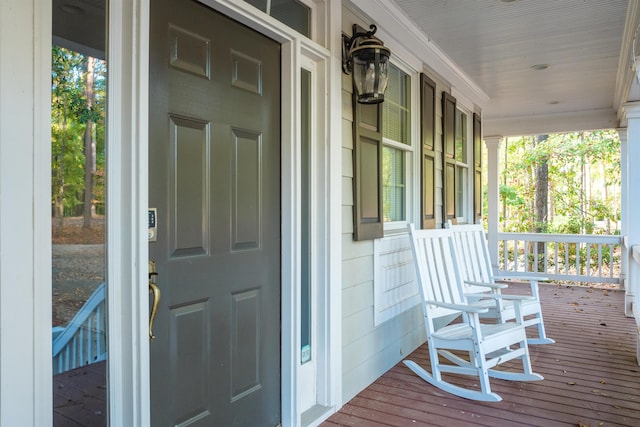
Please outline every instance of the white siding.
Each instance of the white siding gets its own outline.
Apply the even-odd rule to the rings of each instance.
[[[376,326],[374,320],[374,241],[353,242],[353,148],[351,90],[351,77],[343,74],[342,85],[343,89],[342,98],[343,111],[342,138],[343,155],[342,170],[343,193],[342,198],[343,232],[342,254],[343,324],[343,402],[348,401],[364,388],[374,381],[425,340],[420,306],[416,306]],[[356,21],[354,16],[346,9],[343,14],[343,32],[351,35],[351,26],[355,21],[364,26],[364,22]]]
[[[406,233],[394,234],[375,241],[353,242],[353,145],[351,92],[352,88],[351,77],[343,74],[342,79],[342,225],[342,285],[343,401],[346,402],[405,357],[425,340],[423,317],[417,294],[417,286],[412,282],[413,270]],[[442,226],[442,155],[442,91],[451,92],[451,86],[447,79],[431,71],[428,64],[422,64],[421,68],[436,84],[435,148],[436,152],[436,220],[438,228]],[[343,12],[342,31],[350,35],[353,22],[368,28],[368,23],[361,19],[352,11],[345,8]],[[413,137],[413,143],[416,148],[414,179],[412,183],[416,189],[406,197],[419,198],[419,133]],[[413,200],[412,206],[416,206],[415,212],[408,212],[409,221],[417,222],[419,200]],[[414,78],[411,85],[420,85],[419,79]],[[415,111],[414,120],[420,114]]]

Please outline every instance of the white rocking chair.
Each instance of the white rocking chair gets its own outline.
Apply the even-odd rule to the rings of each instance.
[[[431,373],[409,359],[404,362],[412,371],[429,383],[445,391],[467,399],[497,402],[503,399],[491,390],[489,377],[517,381],[543,380],[542,376],[532,372],[524,326],[516,321],[492,324],[480,323],[479,314],[488,312],[488,308],[470,306],[462,291],[462,283],[457,263],[451,229],[417,230],[410,223],[409,230],[420,293],[422,297],[431,367]],[[453,384],[443,379],[442,373],[462,374],[478,377],[480,384],[480,391]],[[522,372],[516,372],[493,369],[498,365],[519,358],[522,364]],[[519,297],[513,297],[516,320],[521,320]],[[462,315],[462,323],[448,324],[452,313]],[[494,299],[508,299],[512,296],[503,295]],[[441,357],[450,363],[440,362]],[[442,322],[445,326],[437,327]]]
[[[496,305],[491,300],[481,299],[493,294],[501,294],[500,289],[508,287],[507,283],[498,283],[510,279],[506,277],[498,277],[493,274],[488,247],[483,228],[481,224],[467,224],[463,225],[449,225],[453,233],[457,258],[460,262],[460,270],[465,286],[464,290],[471,305],[489,308],[489,312],[481,315],[481,318],[494,318],[501,322],[514,319],[516,315],[513,303],[510,299]],[[556,342],[546,336],[538,287],[538,280],[545,280],[534,277],[518,277],[514,280],[530,282],[531,294],[528,299],[523,299],[521,307],[524,327],[537,327],[538,338],[528,338],[528,344],[550,344]]]

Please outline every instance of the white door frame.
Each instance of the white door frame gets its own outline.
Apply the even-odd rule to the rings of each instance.
[[[2,0],[0,6],[0,126],[0,261],[0,425],[46,426],[51,424],[52,412],[51,305],[51,226],[50,184],[51,152],[50,145],[51,126],[51,6],[50,2],[13,0]]]
[[[124,0],[109,2],[108,60],[107,159],[107,198],[108,204],[107,227],[108,232],[107,253],[109,344],[108,364],[109,416],[111,425],[149,426],[150,420],[148,301],[148,248],[147,219],[148,197],[148,92],[149,0]]]
[[[52,424],[51,313],[50,168],[50,98],[51,4],[40,0],[3,0],[0,4],[0,49],[3,59],[0,68],[0,195],[11,202],[0,204],[0,328],[0,424],[40,427]],[[111,425],[149,426],[150,416],[147,268],[148,116],[148,72],[149,0],[109,1],[108,104],[108,232],[109,380],[109,415]],[[296,145],[299,131],[295,113],[299,91],[299,71],[303,57],[313,58],[321,71],[324,112],[316,124],[321,127],[323,157],[317,166],[325,172],[321,195],[326,200],[321,214],[326,215],[320,234],[326,241],[321,254],[323,318],[320,326],[324,359],[317,402],[331,409],[341,405],[341,174],[341,145],[340,0],[319,1],[327,24],[314,30],[330,50],[300,37],[296,32],[237,0],[202,0],[206,4],[282,43],[283,82],[282,105],[283,256],[282,267],[282,421],[285,426],[300,425],[301,415],[297,400],[299,351],[291,351],[299,342],[299,295],[296,287],[300,273],[299,242],[299,151]]]
[[[146,215],[148,182],[147,142],[149,0],[129,0],[121,5],[111,1],[110,20],[110,106],[109,144],[111,149],[109,183],[113,191],[109,202],[111,207],[118,202],[117,211],[111,213],[110,229],[131,230],[115,236],[109,243],[111,328],[110,339],[110,412],[113,425],[149,425],[149,351],[147,331],[148,302],[146,285],[147,245]],[[227,0],[199,0],[205,4],[281,43],[282,47],[282,171],[282,349],[281,353],[282,395],[282,423],[286,426],[301,425],[301,411],[298,405],[299,369],[299,333],[300,231],[300,166],[298,101],[300,97],[300,69],[304,56],[317,62],[323,84],[317,89],[322,96],[322,113],[317,116],[316,124],[324,138],[319,143],[324,148],[317,165],[325,178],[321,194],[316,194],[315,199],[325,201],[322,210],[326,217],[320,231],[325,246],[318,260],[318,268],[322,270],[321,299],[317,304],[324,308],[319,345],[322,349],[322,367],[319,371],[318,404],[331,410],[341,405],[341,336],[340,331],[341,299],[341,209],[341,184],[340,175],[328,173],[341,167],[341,127],[340,104],[340,56],[332,57],[329,50],[302,38],[293,30],[242,2]],[[326,26],[316,30],[316,37],[326,37],[320,31],[335,35],[331,43],[340,52],[340,32],[331,32]],[[328,9],[339,16],[340,2],[328,0],[322,13],[326,18]],[[332,80],[338,93],[329,91]],[[333,25],[339,27],[339,20],[332,19]]]

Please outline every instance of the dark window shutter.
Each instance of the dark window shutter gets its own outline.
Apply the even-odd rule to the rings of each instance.
[[[456,220],[456,188],[455,184],[456,174],[455,143],[456,115],[456,98],[446,92],[443,92],[442,100],[443,130],[443,222],[452,221],[454,224]]]
[[[436,104],[436,85],[434,81],[429,78],[424,74],[421,74],[421,174],[421,207],[422,229],[436,228],[436,204],[435,191],[436,179],[435,138],[436,128],[435,124]]]
[[[474,113],[473,122],[473,147],[474,193],[474,223],[480,223],[482,219],[482,138],[481,119],[478,114]]]
[[[357,103],[354,94],[353,103],[354,165],[354,201],[354,241],[367,240],[383,237],[382,160],[382,138],[381,121],[382,104],[373,104],[369,105]]]

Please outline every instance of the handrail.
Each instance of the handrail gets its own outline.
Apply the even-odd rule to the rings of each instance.
[[[546,277],[552,280],[559,280],[579,282],[614,284],[620,287],[622,283],[621,276],[621,253],[622,236],[602,235],[526,233],[504,233],[497,233],[499,249],[498,267],[500,272],[512,276],[532,276]]]
[[[106,287],[104,281],[94,292],[64,329],[54,340],[52,348],[53,366],[53,373],[58,374],[74,368],[106,360],[106,332],[105,305]]]

